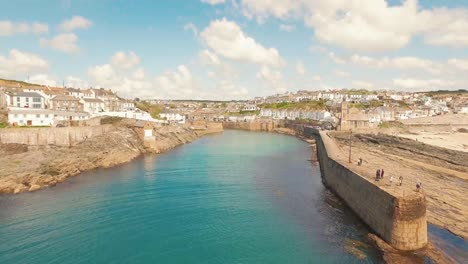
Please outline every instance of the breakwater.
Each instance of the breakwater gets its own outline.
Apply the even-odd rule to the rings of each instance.
[[[337,160],[336,157],[340,151],[338,147],[325,131],[318,131],[309,127],[304,127],[303,134],[307,136],[316,138],[319,163],[322,171],[322,176],[324,184],[342,198],[345,202],[373,231],[394,248],[401,250],[415,250],[420,249],[426,246],[428,241],[427,236],[426,203],[425,196],[421,193],[416,193],[405,196],[397,196],[382,189],[364,177],[353,171]]]

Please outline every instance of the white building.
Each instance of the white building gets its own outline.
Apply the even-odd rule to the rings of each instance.
[[[160,117],[165,119],[166,120],[170,123],[177,123],[181,124],[185,123],[186,117],[185,119],[185,115],[182,115],[178,113],[174,112],[163,112],[159,114]]]
[[[265,117],[269,117],[275,119],[286,119],[290,120],[301,119],[306,119],[323,121],[328,120],[332,117],[331,113],[327,111],[314,111],[286,110],[278,110],[266,109],[262,109],[260,112],[260,116]]]
[[[122,105],[123,111],[135,111],[135,105],[132,101],[128,100],[124,100]]]
[[[8,124],[15,126],[54,126],[60,121],[81,121],[89,119],[90,115],[87,113],[82,113],[65,111],[61,111],[42,109],[15,108],[14,108],[9,108],[8,115]]]
[[[245,111],[254,111],[258,110],[257,106],[253,104],[248,104],[244,105],[244,106],[242,110]]]
[[[79,101],[83,104],[83,111],[92,114],[98,113],[104,111],[105,104],[104,103],[101,99],[91,98],[84,98]]]
[[[10,103],[9,101],[8,106],[10,106],[24,108],[44,109],[45,107],[45,98],[41,95],[39,93],[33,92],[20,92],[12,94],[9,97]]]

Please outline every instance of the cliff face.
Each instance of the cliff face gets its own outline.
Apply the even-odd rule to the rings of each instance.
[[[215,126],[201,131],[195,131],[187,127],[164,127],[156,129],[154,141],[148,142],[140,138],[133,128],[122,126],[108,126],[105,133],[90,137],[72,146],[21,144],[14,143],[0,144],[0,193],[17,193],[36,190],[46,187],[53,186],[71,176],[77,175],[81,172],[98,168],[106,168],[130,161],[142,154],[147,152],[160,153],[182,144],[189,143],[204,134],[222,131]]]

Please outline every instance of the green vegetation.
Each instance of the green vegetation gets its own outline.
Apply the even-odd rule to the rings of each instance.
[[[302,110],[325,110],[326,108],[325,101],[323,100],[319,100],[317,101],[293,102],[289,102],[273,103],[268,104],[268,103],[260,105],[261,108],[271,109],[284,110],[291,110],[295,109]]]
[[[161,105],[153,104],[151,104],[147,102],[138,102],[136,105],[137,108],[141,110],[149,113],[152,117],[156,119],[160,119],[159,115],[162,111],[165,108]]]
[[[440,95],[444,94],[451,95],[456,95],[461,94],[468,93],[468,90],[464,89],[460,89],[458,90],[442,90],[432,91],[428,92],[428,95]]]
[[[225,114],[230,115],[258,115],[260,114],[260,110],[252,111],[244,111],[242,110],[238,112],[228,112]]]
[[[22,81],[15,80],[5,79],[0,78],[0,81],[4,81],[5,82],[13,85],[16,84],[20,84],[24,86],[44,86],[42,85],[34,84]]]
[[[404,127],[403,123],[396,121],[387,121],[389,122],[384,122],[380,123],[378,127],[381,128],[387,128],[396,127],[400,128]]]
[[[0,122],[0,128],[4,128],[7,127],[7,124],[3,123]]]
[[[100,120],[100,124],[102,125],[109,124],[115,124],[119,122],[124,118],[121,117],[104,117]]]
[[[361,95],[376,94],[376,92],[374,91],[369,91],[365,89],[353,89],[346,91],[346,94],[355,95]]]
[[[358,103],[352,104],[349,106],[362,110],[370,108],[374,108],[378,107],[383,106],[384,102],[376,100],[374,100],[364,103]]]

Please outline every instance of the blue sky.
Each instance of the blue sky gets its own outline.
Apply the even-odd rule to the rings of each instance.
[[[111,88],[124,97],[210,99],[227,99],[250,98],[289,91],[349,88],[408,90],[459,89],[468,87],[468,0],[436,1],[335,0],[219,0],[125,1],[57,0],[39,1],[25,0],[1,1],[2,11],[0,18],[0,78],[25,80],[46,85],[65,85],[85,88],[89,86]]]

